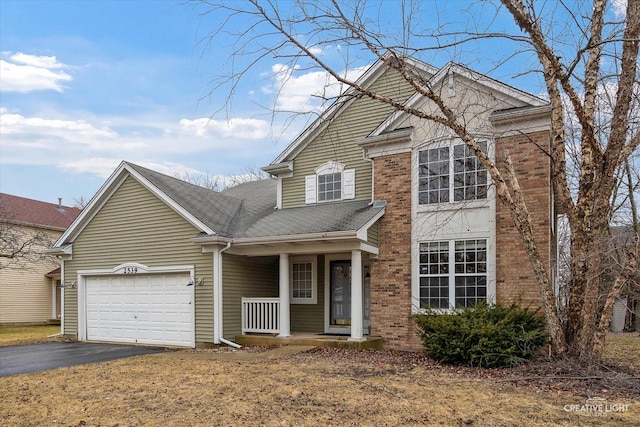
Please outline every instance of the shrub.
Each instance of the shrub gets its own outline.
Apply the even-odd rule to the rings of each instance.
[[[502,367],[518,365],[531,358],[548,341],[544,318],[539,314],[539,310],[533,311],[515,303],[508,306],[497,304],[493,305],[479,303],[471,308],[455,309],[450,315],[430,310],[414,316],[426,352],[435,359],[448,364],[489,367]]]

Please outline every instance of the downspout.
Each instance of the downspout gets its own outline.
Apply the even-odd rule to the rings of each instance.
[[[214,252],[214,284],[213,288],[214,298],[214,344],[222,343],[235,348],[241,348],[242,346],[234,342],[227,340],[223,337],[223,328],[222,324],[223,318],[222,289],[222,254],[230,248],[233,242],[229,241],[225,248]]]

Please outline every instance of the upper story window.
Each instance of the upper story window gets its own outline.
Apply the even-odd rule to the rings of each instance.
[[[305,203],[308,204],[322,202],[342,200],[355,198],[355,169],[345,169],[345,165],[334,161],[329,161],[314,170],[316,174],[305,176]]]
[[[318,195],[318,201],[340,200],[342,197],[342,173],[328,173],[328,174],[317,175],[318,189],[317,191]]]
[[[443,203],[452,201],[456,202],[481,199],[487,199],[488,177],[486,169],[468,147],[464,144],[457,144],[452,146],[438,147],[419,151],[418,157],[419,179],[419,186],[418,190],[419,204],[428,204]],[[482,140],[479,144],[484,152],[487,153],[487,142]]]

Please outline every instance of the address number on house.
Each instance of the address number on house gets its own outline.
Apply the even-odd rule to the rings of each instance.
[[[124,267],[123,270],[123,274],[134,274],[138,273],[138,267]]]

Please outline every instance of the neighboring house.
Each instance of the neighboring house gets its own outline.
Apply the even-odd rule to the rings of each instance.
[[[82,210],[76,208],[64,206],[60,203],[54,204],[0,193],[0,230],[2,234],[2,244],[0,260],[0,323],[40,323],[61,317],[61,300],[59,263],[54,257],[41,255],[56,241]],[[29,248],[22,251],[16,251],[23,246]],[[13,257],[14,252],[19,252]]]
[[[622,289],[619,299],[615,302],[613,312],[610,328],[613,332],[632,331],[640,332],[640,270],[633,274]],[[603,274],[604,280],[604,286],[601,290],[601,295],[606,295],[611,285],[617,276],[618,267],[625,264],[627,260],[624,252],[629,249],[633,248],[635,243],[636,233],[632,226],[611,226],[610,231],[611,239],[602,255],[605,267]]]
[[[539,306],[538,286],[518,233],[507,210],[497,200],[489,176],[477,160],[448,129],[394,111],[391,107],[349,93],[328,109],[264,169],[273,178],[244,184],[217,193],[123,161],[51,251],[63,259],[64,295],[63,333],[81,339],[187,346],[231,340],[243,333],[262,332],[286,337],[297,332],[347,335],[356,342],[368,335],[382,337],[387,348],[416,349],[421,347],[410,315],[422,307],[445,308],[486,300],[507,302],[517,299]],[[452,63],[440,69],[415,61],[415,70],[443,91],[494,158],[509,150],[530,208],[540,251],[553,271],[555,213],[551,195],[549,157],[544,153],[549,145],[550,107],[541,99]],[[392,71],[378,61],[359,80],[360,85],[385,92],[418,108],[432,108]]]

